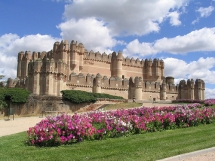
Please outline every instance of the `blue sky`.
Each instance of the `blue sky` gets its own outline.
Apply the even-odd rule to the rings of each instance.
[[[122,0],[118,1],[112,0],[24,0],[6,0],[0,2],[0,74],[14,78],[16,77],[17,55],[18,51],[36,51],[38,52],[51,50],[55,41],[60,41],[64,39],[82,42],[87,50],[97,51],[109,53],[121,50],[125,56],[142,59],[149,58],[156,58],[163,59],[165,63],[165,76],[174,76],[176,84],[180,79],[197,78],[205,80],[206,84],[206,98],[215,98],[215,4],[215,0],[132,0]]]

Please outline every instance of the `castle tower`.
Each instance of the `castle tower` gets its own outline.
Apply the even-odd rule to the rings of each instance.
[[[34,87],[30,89],[33,91],[30,91],[34,94],[35,94],[39,95],[40,93],[40,73],[42,64],[42,60],[40,58],[38,59],[34,62],[34,69],[32,77],[32,82],[33,86],[31,87]]]
[[[121,78],[122,78],[122,66],[123,56],[121,51],[119,51],[117,56],[116,59],[116,68],[115,69],[116,73],[116,77]]]
[[[22,51],[18,53],[18,57],[17,70],[17,76],[20,80],[22,77],[21,78],[22,74],[22,72],[21,74],[22,70],[22,60],[24,56],[24,52]]]
[[[37,52],[33,52],[32,56],[32,60],[34,60],[38,59],[38,53]]]
[[[80,42],[78,46],[79,50],[79,72],[81,72],[83,68],[83,60],[85,52],[85,49],[83,44],[81,43]]]
[[[140,77],[136,77],[135,76],[134,85],[135,90],[134,88],[135,91],[134,92],[135,100],[142,100],[142,78]]]
[[[60,43],[59,42],[55,42],[53,46],[53,52],[57,53],[59,48]]]
[[[145,60],[146,66],[146,77],[148,81],[150,81],[152,77],[152,59],[146,60],[148,59]]]
[[[74,41],[73,39],[70,45],[70,65],[69,63],[71,71],[76,72],[74,73],[78,73],[82,70],[83,66],[83,59],[85,51],[84,45],[81,43],[78,44],[77,41],[75,43]]]
[[[190,86],[190,94],[191,100],[194,100],[195,99],[194,90],[194,81],[195,80],[191,79]]]
[[[196,79],[195,84],[195,99],[202,100],[204,99],[204,88],[205,84],[204,86],[204,81],[200,79]]]
[[[43,88],[45,88],[40,90],[43,90],[43,94],[48,95],[53,95],[54,91],[53,90],[54,87],[55,89],[54,85],[54,81],[53,72],[54,72],[53,68],[55,64],[54,59],[48,59],[47,57],[44,63],[45,66],[43,74],[44,78],[43,82],[40,83],[45,85],[44,86]]]
[[[164,77],[164,61],[162,60],[160,60],[161,70],[161,79],[165,78]]]
[[[93,84],[93,93],[101,93],[101,85],[102,81],[101,83],[102,76],[98,73],[95,78]]]
[[[28,63],[30,62],[31,58],[31,52],[30,51],[26,51],[24,56],[23,57],[21,64],[21,78],[24,79],[28,74]]]
[[[155,74],[156,79],[160,76],[159,73],[159,68],[160,62],[155,58],[153,61],[154,74]]]
[[[164,79],[161,86],[160,97],[161,100],[166,100],[166,80]]]
[[[65,63],[67,63],[67,55],[69,51],[69,44],[67,40],[63,40],[65,41],[61,41],[60,48],[60,59]]]

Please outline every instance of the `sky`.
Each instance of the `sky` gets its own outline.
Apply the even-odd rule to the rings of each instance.
[[[5,75],[5,79],[10,78],[16,78],[17,58],[18,52],[23,51],[39,52],[46,51],[50,51],[53,47],[54,42],[65,40],[69,41],[74,40],[83,43],[88,52],[92,51],[97,52],[110,54],[114,51],[122,51],[124,57],[144,59],[156,58],[165,60],[165,76],[173,76],[177,85],[181,79],[204,79],[206,86],[205,93],[207,98],[215,98],[215,0],[118,0],[120,1],[112,0],[1,0],[0,5],[0,75]]]

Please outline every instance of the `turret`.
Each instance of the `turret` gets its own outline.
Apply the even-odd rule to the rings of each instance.
[[[30,51],[26,51],[22,59],[21,64],[21,79],[23,79],[27,76],[28,72],[28,64],[32,58],[31,53]]]
[[[39,72],[41,71],[42,62],[41,58],[38,58],[34,63],[34,72],[38,73]]]
[[[196,99],[201,100],[203,100],[204,91],[203,93],[204,90],[203,89],[203,82],[205,82],[200,79],[196,79],[195,84],[195,91]]]
[[[166,100],[166,80],[164,79],[162,83],[161,88],[160,94],[162,94],[160,96],[161,100]]]
[[[194,81],[195,80],[191,79],[190,84],[190,94],[191,100],[194,100],[195,99],[194,88]]]
[[[159,68],[160,62],[155,58],[153,61],[153,66],[155,73],[156,78],[158,78],[160,76],[159,73]]]
[[[167,77],[166,78],[166,83],[169,84],[174,84],[174,77],[169,76]]]
[[[65,63],[67,63],[67,56],[69,49],[69,44],[67,40],[63,40],[65,41],[61,41],[60,48],[60,59]]]
[[[53,52],[57,52],[60,44],[59,42],[55,42],[53,46]]]
[[[78,46],[79,50],[79,71],[80,73],[83,68],[83,61],[85,50],[84,45],[81,43],[80,42]]]
[[[17,77],[21,79],[21,75],[23,74],[21,74],[22,70],[22,61],[24,54],[24,52],[22,51],[18,53],[18,57],[17,70]]]
[[[102,76],[98,73],[94,79],[93,86],[93,93],[101,93],[101,82]]]
[[[78,46],[77,40],[75,43],[72,39],[70,46],[70,67],[71,71],[76,72],[74,73],[79,73],[79,61],[80,59],[80,64],[82,64],[83,58],[83,56],[81,56],[81,60],[79,55],[82,54],[80,55],[84,55],[84,48],[83,44],[80,43]],[[80,51],[81,49],[81,53]]]
[[[135,100],[142,100],[142,78],[140,77],[135,77],[134,82],[134,86],[135,90],[134,88],[135,91],[134,92]]]
[[[38,53],[37,52],[33,52],[32,57],[33,61],[34,60],[38,59]]]
[[[122,66],[123,56],[121,51],[119,51],[117,56],[116,59],[117,60],[116,65],[116,70],[115,68],[116,72],[116,77],[121,78],[122,76]]]
[[[161,79],[163,79],[164,75],[164,61],[162,60],[160,60],[160,62],[161,68],[160,66],[161,70]]]

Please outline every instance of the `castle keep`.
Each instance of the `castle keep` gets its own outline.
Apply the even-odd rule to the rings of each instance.
[[[38,95],[48,95],[59,96],[61,95],[60,90],[80,90],[97,93],[106,93],[121,96],[127,99],[146,100],[164,100],[187,99],[196,99],[203,100],[204,96],[205,84],[203,80],[198,79],[195,81],[192,79],[187,81],[183,80],[177,85],[174,84],[174,77],[164,77],[164,64],[163,60],[153,59],[155,60],[149,59],[141,60],[128,57],[124,58],[122,52],[109,54],[90,51],[89,52],[84,48],[84,44],[73,41],[69,44],[67,40],[60,42],[54,42],[53,50],[46,52],[33,52],[32,55],[30,51],[23,52],[19,52],[18,56],[17,75],[17,80],[8,79],[8,86],[11,87],[15,86],[24,88],[28,90],[33,94]]]

